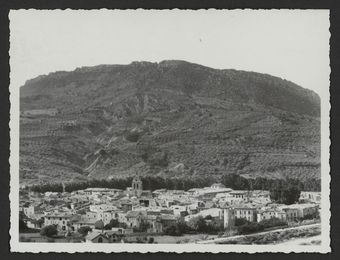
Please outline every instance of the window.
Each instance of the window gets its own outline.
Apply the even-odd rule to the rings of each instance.
[[[102,237],[99,237],[98,239],[98,243],[102,243],[103,241]]]

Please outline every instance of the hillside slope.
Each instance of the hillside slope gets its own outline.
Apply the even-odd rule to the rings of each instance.
[[[302,88],[291,82],[267,75],[257,73],[231,70],[218,70],[182,61],[164,61],[159,63],[135,62],[128,65],[106,65],[80,68],[70,72],[57,72],[28,81],[20,90],[20,181],[26,183],[64,180],[64,181],[132,175],[137,171],[146,175],[179,176],[214,175],[217,179],[224,173],[237,173],[246,176],[264,176],[278,178],[287,176],[301,178],[320,178],[320,98],[313,92]]]

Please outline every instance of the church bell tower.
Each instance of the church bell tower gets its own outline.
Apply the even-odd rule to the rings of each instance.
[[[142,193],[143,189],[142,181],[140,177],[137,174],[133,179],[132,183],[132,187],[133,193],[136,197],[140,197]]]

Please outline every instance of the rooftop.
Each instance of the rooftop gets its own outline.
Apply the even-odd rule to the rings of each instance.
[[[94,231],[90,233],[86,236],[86,240],[92,240],[99,236],[104,236],[106,239],[106,236],[100,232],[98,231]]]

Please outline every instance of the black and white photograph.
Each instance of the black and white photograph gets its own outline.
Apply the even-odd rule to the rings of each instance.
[[[10,244],[12,252],[214,252],[286,252],[330,252],[330,221],[329,113],[330,109],[329,10],[250,10],[175,10],[38,10],[10,10],[10,193],[11,213]]]

